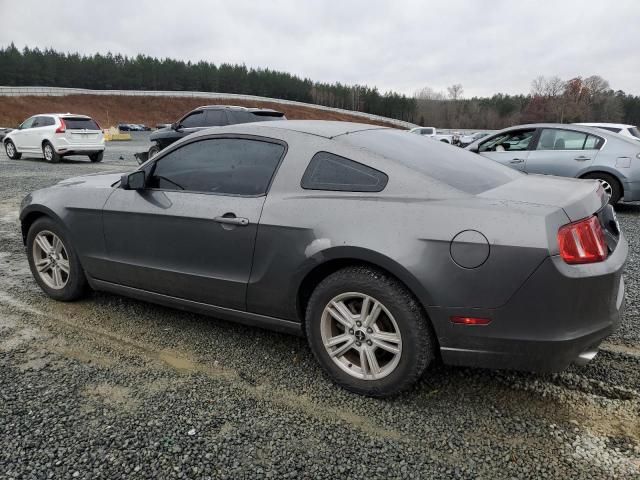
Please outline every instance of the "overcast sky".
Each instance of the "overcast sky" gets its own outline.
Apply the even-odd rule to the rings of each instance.
[[[362,1],[341,0],[211,1],[56,2],[0,0],[1,21],[0,44],[5,45],[13,41],[20,49],[26,45],[89,53],[110,51],[131,55],[138,53],[196,61],[202,59],[218,63],[226,62],[282,70],[320,81],[375,85],[384,91],[391,89],[409,94],[425,85],[441,91],[453,83],[462,83],[465,97],[498,93],[528,93],[532,79],[538,75],[558,75],[564,79],[597,74],[608,80],[613,88],[640,95],[640,0],[617,0],[613,2],[580,0],[518,0]]]

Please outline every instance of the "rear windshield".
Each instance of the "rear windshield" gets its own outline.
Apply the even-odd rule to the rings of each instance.
[[[286,120],[286,118],[282,112],[270,111],[252,111],[251,114],[255,117],[255,121],[261,121],[282,120]]]
[[[402,131],[393,129],[375,129],[361,131],[335,137],[335,140],[349,144],[355,147],[362,148],[396,161],[460,191],[475,195],[509,182],[523,174],[479,155]]]
[[[92,118],[72,117],[62,117],[67,129],[72,130],[77,129],[96,130],[100,130],[100,128],[96,122]]]

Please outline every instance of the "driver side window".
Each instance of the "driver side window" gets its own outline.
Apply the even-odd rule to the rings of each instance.
[[[192,113],[182,120],[180,122],[181,127],[188,128],[200,127],[205,126],[205,116],[203,111],[199,111]]]
[[[265,194],[285,149],[282,144],[250,139],[232,139],[219,138],[197,141],[183,146],[165,155],[157,161],[152,175],[148,183],[149,188],[229,195],[253,196]]]
[[[37,117],[31,117],[23,122],[20,127],[20,131],[21,130],[32,128],[35,121]]]
[[[528,150],[530,143],[534,136],[536,129],[527,129],[525,130],[517,130],[503,133],[493,137],[479,145],[479,152],[492,152],[515,151],[521,151]]]

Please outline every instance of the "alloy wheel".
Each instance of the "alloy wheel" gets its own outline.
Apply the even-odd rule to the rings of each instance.
[[[6,150],[7,154],[9,157],[13,157],[15,154],[15,148],[12,142],[8,142],[6,145]]]
[[[43,230],[36,235],[33,244],[32,253],[35,267],[41,280],[50,288],[59,290],[65,287],[69,280],[70,274],[70,265],[68,253],[61,239],[55,234],[49,231]]]
[[[602,179],[598,179],[598,180],[606,193],[611,197],[612,193],[613,190],[611,186],[606,180]]]
[[[338,367],[353,377],[366,380],[378,380],[387,376],[395,370],[399,363],[402,351],[402,340],[400,330],[393,316],[383,304],[371,296],[356,292],[348,292],[334,297],[325,308],[322,314],[320,325],[322,341],[329,356]]]
[[[51,161],[53,157],[53,150],[51,146],[52,145],[46,144],[44,147],[44,156],[47,161]]]

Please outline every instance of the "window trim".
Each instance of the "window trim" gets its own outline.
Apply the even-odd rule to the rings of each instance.
[[[269,193],[272,185],[282,163],[288,152],[288,144],[282,140],[263,136],[243,134],[215,134],[211,135],[198,136],[195,138],[189,138],[189,141],[173,143],[170,148],[163,150],[156,156],[151,164],[139,169],[145,171],[145,186],[144,191],[149,191],[172,192],[231,197],[248,198],[253,198],[266,197]],[[195,190],[181,190],[157,188],[151,188],[146,186],[156,170],[156,164],[169,154],[181,148],[194,143],[207,140],[215,140],[217,139],[239,139],[259,141],[266,143],[272,143],[280,145],[284,147],[283,153],[280,157],[264,193],[251,195],[236,194],[212,192],[203,192]]]
[[[532,151],[541,151],[548,152],[552,151],[561,152],[570,152],[587,151],[592,150],[601,151],[607,143],[607,139],[598,135],[594,133],[577,130],[569,128],[557,127],[539,127],[538,132],[536,136]],[[589,136],[593,136],[599,139],[602,143],[599,148],[595,149],[584,149],[576,150],[572,149],[554,150],[556,149],[548,150],[538,150],[537,147],[542,135],[542,133],[545,129],[550,130],[559,130],[582,134],[586,135],[585,142]]]
[[[344,192],[349,193],[378,193],[383,191],[386,187],[388,185],[389,177],[386,173],[371,166],[329,151],[321,150],[313,154],[304,171],[300,180],[300,186],[303,190],[318,191]],[[310,170],[315,158],[322,153],[331,155],[365,167],[375,172],[380,175],[383,181],[379,188],[373,189],[336,188],[324,187],[320,188],[316,187],[305,186],[305,180],[308,175],[310,175]]]
[[[480,150],[481,146],[493,139],[499,136],[507,133],[510,134],[515,132],[532,130],[533,134],[531,139],[526,149],[522,150],[506,150],[503,152],[498,152],[494,150],[488,151],[490,153],[518,152],[523,152],[535,150],[540,134],[541,128],[537,127],[517,127],[502,133],[498,133],[488,136],[484,136],[485,140],[480,142],[478,145],[478,154],[488,153],[487,152]]]

